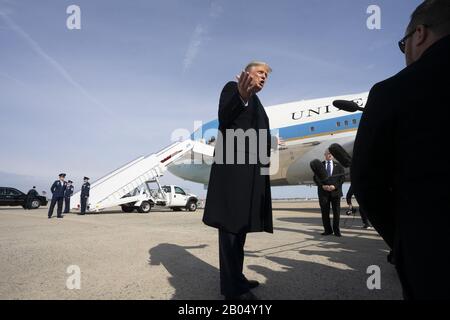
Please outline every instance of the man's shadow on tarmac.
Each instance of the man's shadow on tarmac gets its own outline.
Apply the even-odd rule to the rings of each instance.
[[[249,265],[248,268],[266,277],[266,283],[256,293],[261,299],[305,299],[309,300],[336,299],[402,299],[401,288],[394,267],[388,263],[386,258],[388,250],[381,238],[367,238],[365,234],[348,237],[323,236],[317,231],[300,230],[281,227],[274,227],[275,231],[293,232],[309,236],[305,240],[286,246],[273,247],[252,252],[247,251],[247,256],[262,257],[281,266],[281,271],[272,269],[259,265]],[[368,290],[367,281],[371,274],[367,274],[367,268],[371,265],[377,265],[381,268],[382,286],[385,290]],[[299,253],[298,259],[285,258],[278,256],[288,251]],[[303,218],[296,221],[306,225],[310,224],[317,226],[313,218]],[[309,249],[308,241],[315,241],[313,250]],[[323,264],[323,259],[327,260],[327,265]],[[270,250],[266,255],[264,250]],[[303,260],[307,255],[308,261]]]
[[[246,250],[246,256],[264,258],[276,264],[276,270],[260,265],[248,265],[248,268],[260,274],[266,278],[266,282],[254,291],[261,299],[401,299],[401,290],[393,266],[386,261],[387,248],[383,245],[383,240],[356,236],[351,238],[323,237],[320,232],[286,228],[275,228],[275,231],[292,232],[307,235],[307,239],[294,244],[294,249],[290,243],[288,247],[280,246],[279,250],[273,247],[252,252]],[[219,270],[198,258],[187,250],[203,249],[207,245],[186,246],[164,243],[149,250],[149,265],[163,265],[171,275],[169,282],[176,291],[171,299],[221,299],[219,284]],[[382,271],[382,289],[388,287],[384,290],[369,290],[366,283],[368,278],[367,267],[374,264],[379,265]],[[293,251],[299,254],[298,259],[280,257],[273,254],[283,254],[283,251]],[[304,244],[309,241],[322,241],[322,243],[314,244],[315,250],[306,249],[310,246]],[[304,218],[296,222],[316,224],[313,219],[307,222]],[[323,264],[320,260],[325,258],[328,265]],[[301,260],[306,256],[310,256],[308,261]],[[264,254],[264,250],[270,250],[268,254]]]
[[[154,247],[149,250],[149,265],[163,265],[170,274],[169,283],[176,290],[171,299],[175,300],[190,299],[195,300],[220,299],[220,291],[218,278],[219,274],[219,270],[190,253],[188,250],[204,249],[208,245],[187,246],[183,246],[167,243],[163,243]]]

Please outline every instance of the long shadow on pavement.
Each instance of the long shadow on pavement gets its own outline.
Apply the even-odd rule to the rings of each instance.
[[[302,238],[297,242],[264,248],[253,252],[247,251],[246,256],[265,258],[274,264],[270,267],[262,265],[249,265],[248,268],[266,277],[266,283],[255,290],[256,294],[264,299],[401,299],[401,289],[394,268],[386,260],[387,248],[381,238],[367,237],[367,234],[339,238],[332,236],[327,237],[321,236],[319,232],[301,229],[282,228],[276,227],[275,231],[292,232],[302,234]],[[205,249],[207,245],[189,246],[183,246],[167,243],[162,243],[149,250],[149,265],[163,265],[170,275],[168,281],[175,291],[171,299],[221,299],[219,292],[219,270],[198,258],[187,250]],[[380,266],[382,274],[382,290],[368,290],[366,283],[368,278],[367,267],[374,264]],[[288,253],[289,257],[282,257]]]
[[[394,267],[386,261],[387,248],[382,239],[365,238],[365,235],[348,237],[321,236],[319,232],[286,228],[274,228],[279,231],[300,233],[308,237],[304,240],[290,244],[286,247],[273,247],[247,253],[251,256],[258,255],[278,264],[281,271],[258,265],[251,265],[247,267],[261,274],[267,279],[265,285],[258,289],[257,294],[265,299],[401,299],[402,297],[400,285]],[[366,283],[369,276],[366,269],[371,265],[378,265],[381,269],[382,285],[381,290],[369,290]],[[288,253],[290,258],[279,257]],[[296,254],[292,260],[292,252]]]
[[[186,299],[193,300],[220,299],[218,277],[219,279],[219,270],[190,253],[188,250],[203,249],[208,245],[187,246],[183,246],[167,243],[163,243],[154,247],[149,250],[149,264],[153,266],[156,265],[163,265],[170,274],[169,283],[176,290],[171,299],[177,300]]]

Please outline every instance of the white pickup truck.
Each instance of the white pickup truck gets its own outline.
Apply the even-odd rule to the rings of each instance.
[[[147,181],[144,185],[134,190],[132,194],[128,194],[123,197],[123,201],[130,197],[131,202],[121,204],[122,211],[127,212],[132,212],[136,210],[140,213],[149,213],[152,207],[157,206],[169,208],[175,211],[180,211],[184,208],[188,211],[195,212],[198,206],[198,198],[196,195],[187,193],[179,186],[171,185],[160,186],[158,181]],[[157,188],[155,189],[151,188],[151,182],[157,182]]]

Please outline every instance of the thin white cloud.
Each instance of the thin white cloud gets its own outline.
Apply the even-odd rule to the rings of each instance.
[[[194,60],[198,54],[200,48],[204,40],[203,37],[207,33],[205,27],[204,27],[200,24],[198,24],[195,29],[191,40],[186,53],[183,63],[183,71],[186,72],[191,66]]]
[[[183,72],[186,72],[192,65],[195,59],[199,53],[201,47],[204,41],[207,40],[208,29],[207,24],[198,23],[195,28],[189,44],[183,62]],[[209,19],[215,19],[219,17],[223,11],[222,5],[218,2],[215,1],[211,2],[208,15]]]
[[[111,111],[94,97],[80,84],[75,80],[73,78],[63,66],[59,64],[56,60],[46,53],[36,41],[32,39],[30,35],[28,34],[9,17],[8,14],[3,11],[0,11],[0,17],[3,19],[7,26],[23,39],[31,48],[34,52],[42,58],[57,72],[70,84],[74,87],[84,96],[95,105],[102,109],[102,111],[107,113],[107,114],[111,115]]]

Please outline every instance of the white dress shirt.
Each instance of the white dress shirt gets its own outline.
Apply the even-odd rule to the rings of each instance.
[[[246,103],[243,98],[239,95],[240,98],[245,107],[249,106],[248,105],[248,100]]]

